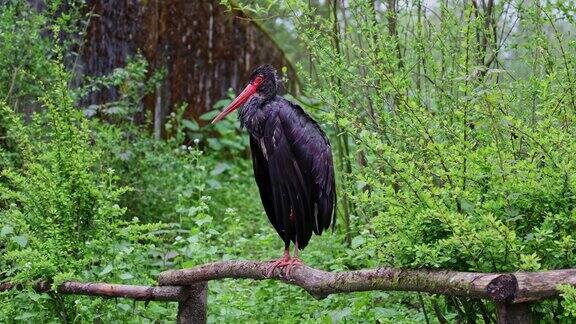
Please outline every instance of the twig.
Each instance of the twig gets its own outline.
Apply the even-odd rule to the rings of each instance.
[[[434,312],[440,324],[448,324],[448,322],[442,313],[442,312],[436,300],[432,300],[432,304]]]
[[[6,96],[5,101],[9,101],[8,100],[12,94],[13,89],[16,81],[16,78],[18,74],[20,67],[16,67],[14,70],[11,80],[9,88]]]
[[[426,324],[430,324],[430,323],[427,312],[426,310],[424,301],[421,293],[419,291],[418,296],[418,297],[420,304],[425,320]]]

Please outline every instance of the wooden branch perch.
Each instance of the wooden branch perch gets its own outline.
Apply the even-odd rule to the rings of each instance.
[[[268,279],[275,279],[301,287],[316,298],[321,299],[331,294],[358,291],[383,290],[410,291],[488,299],[498,302],[520,303],[548,298],[558,297],[557,285],[564,284],[576,285],[576,269],[559,270],[540,272],[520,272],[507,274],[462,272],[438,270],[404,270],[392,268],[381,268],[343,272],[328,272],[304,266],[294,267],[290,278],[284,278],[278,269],[270,278],[266,274],[270,263],[253,261],[220,261],[189,269],[163,271],[159,277],[159,284],[172,286],[187,285],[224,278],[243,278],[259,280]]]
[[[188,297],[186,287],[181,287],[165,286],[161,287],[155,286],[143,286],[100,283],[84,283],[72,281],[68,281],[58,286],[57,291],[64,294],[73,294],[97,296],[111,298],[117,297],[122,298],[127,298],[146,301],[180,301]],[[41,292],[46,292],[50,290],[50,282],[42,281],[37,283],[33,286],[36,291]],[[18,288],[13,285],[8,283],[0,284],[0,291],[10,290],[8,289]]]

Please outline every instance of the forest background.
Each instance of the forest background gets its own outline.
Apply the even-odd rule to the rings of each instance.
[[[66,280],[154,284],[159,271],[230,259],[271,259],[277,257],[283,246],[264,214],[252,176],[247,139],[234,116],[214,126],[206,123],[231,100],[256,65],[273,62],[284,77],[288,96],[315,117],[330,136],[336,162],[339,200],[337,232],[314,238],[302,257],[311,266],[333,271],[385,266],[489,272],[575,268],[576,184],[574,173],[576,157],[575,36],[576,4],[571,1],[533,0],[346,1],[258,0],[166,4],[160,1],[41,1],[1,0],[0,5],[0,282],[22,283],[49,278],[55,285]],[[318,302],[298,288],[267,281],[225,281],[211,282],[208,309],[210,322],[258,321],[263,322],[377,322],[385,323],[494,321],[493,306],[477,300],[410,293],[367,292],[332,296]],[[175,320],[175,304],[154,302],[149,304],[24,290],[0,292],[0,321],[87,322],[145,322]],[[537,320],[569,322],[576,317],[576,288],[564,287],[563,299],[531,305]]]

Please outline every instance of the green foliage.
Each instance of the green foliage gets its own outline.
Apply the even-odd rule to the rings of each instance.
[[[212,126],[212,128],[207,127],[203,129],[203,133],[207,133],[213,129],[216,133],[206,139],[209,149],[219,151],[225,157],[231,157],[241,155],[246,156],[249,140],[247,135],[240,128],[240,123],[238,119],[231,116]],[[214,104],[214,110],[199,117],[201,121],[209,122],[213,120],[219,112],[229,105],[236,96],[232,89],[229,90],[226,98],[220,100]],[[202,140],[202,136],[198,136],[199,139]]]
[[[496,49],[473,50],[477,37],[491,35],[482,28],[486,18],[467,8],[470,18],[462,17],[450,5],[441,7],[442,21],[427,21],[414,37],[401,44],[402,52],[397,52],[395,35],[380,35],[382,42],[366,41],[367,49],[359,48],[355,37],[368,37],[378,20],[350,20],[340,45],[344,51],[326,51],[333,46],[332,20],[312,18],[311,13],[300,18],[298,28],[317,62],[320,86],[313,86],[314,94],[329,104],[332,110],[325,116],[353,137],[356,149],[367,162],[349,175],[350,184],[361,188],[350,197],[358,207],[358,217],[373,220],[365,225],[373,229],[372,246],[376,247],[381,262],[401,267],[435,267],[480,271],[512,271],[520,269],[549,269],[573,266],[571,233],[574,229],[575,182],[572,176],[576,151],[572,138],[576,130],[571,99],[572,84],[568,62],[574,62],[573,41],[563,45],[559,32],[547,34],[519,33],[506,40],[511,49],[512,63],[497,67],[479,65]],[[553,7],[541,7],[537,13],[533,8],[520,12],[532,18],[523,20],[523,29],[538,28],[552,12]],[[347,10],[353,16],[371,8],[355,2]],[[416,6],[397,19],[407,19],[418,15]],[[293,1],[304,12],[309,12],[305,4]],[[527,64],[521,69],[513,64],[520,62]],[[543,56],[539,54],[544,47],[550,52]],[[548,71],[539,70],[544,63]],[[428,82],[420,74],[424,72]]]
[[[249,140],[247,135],[240,128],[240,120],[229,117],[213,125],[208,124],[223,109],[230,104],[235,97],[233,90],[229,89],[227,97],[217,101],[214,105],[213,110],[199,116],[199,121],[184,119],[184,110],[187,105],[183,105],[179,111],[172,113],[169,120],[165,126],[167,131],[171,131],[176,127],[176,133],[173,139],[179,142],[192,142],[205,148],[208,152],[217,154],[224,158],[229,158],[240,155],[247,157],[248,145]],[[201,127],[199,123],[203,123],[208,125]]]
[[[148,134],[137,127],[126,127],[120,128],[94,120],[92,124],[94,131],[94,139],[97,145],[104,153],[103,163],[106,168],[114,169],[120,178],[120,183],[133,189],[121,197],[121,205],[128,207],[126,219],[131,219],[135,217],[146,222],[155,221],[165,221],[170,222],[180,220],[176,211],[178,202],[182,199],[198,200],[208,182],[208,171],[201,160],[201,152],[196,147],[181,145],[174,142],[170,144],[162,141],[152,139]]]
[[[19,100],[27,102],[27,96],[41,96],[42,90],[35,81],[36,76],[47,74],[48,65],[46,59],[47,49],[50,43],[49,39],[41,37],[41,32],[46,23],[46,17],[35,13],[22,1],[17,1],[13,3],[0,6],[0,98],[13,101]]]
[[[82,111],[74,107],[73,94],[68,87],[71,75],[62,66],[61,46],[53,44],[48,48],[40,36],[42,22],[49,21],[30,10],[27,16],[21,2],[15,2],[0,11],[2,36],[9,40],[27,39],[39,48],[30,44],[14,42],[0,48],[0,54],[6,61],[19,56],[8,55],[14,44],[37,51],[38,57],[28,57],[27,66],[31,67],[41,63],[42,68],[27,70],[26,78],[10,81],[3,77],[0,82],[11,82],[12,93],[8,89],[0,104],[0,281],[29,285],[36,280],[47,280],[56,285],[65,280],[100,281],[152,284],[157,273],[166,266],[163,248],[165,241],[164,232],[174,230],[172,225],[157,223],[140,223],[137,219],[123,220],[126,208],[120,206],[121,197],[128,189],[117,184],[120,179],[116,173],[105,165],[104,155],[94,138],[89,121],[84,118]],[[119,306],[104,300],[54,294],[40,294],[27,290],[14,290],[0,293],[0,321],[80,321],[132,319],[136,313],[142,316],[175,316],[174,306],[162,307],[140,305],[136,307],[123,303]],[[34,103],[36,113],[21,114],[16,112],[22,99]],[[50,29],[57,31],[69,21],[63,14]],[[23,27],[10,30],[9,25]]]
[[[60,82],[51,93],[41,99],[46,108],[45,123],[40,121],[38,126],[43,126],[44,134],[49,140],[45,142],[32,141],[16,115],[12,117],[14,128],[9,131],[9,135],[18,135],[24,161],[21,170],[6,169],[1,172],[7,183],[3,191],[3,199],[9,207],[2,222],[10,223],[19,232],[28,232],[31,240],[30,248],[6,254],[8,262],[18,260],[18,271],[22,277],[16,276],[15,280],[41,277],[43,273],[51,277],[57,269],[48,265],[53,264],[63,255],[71,254],[78,257],[80,247],[87,238],[94,235],[93,229],[97,228],[100,222],[108,224],[110,219],[122,213],[121,207],[107,204],[98,204],[99,200],[113,203],[122,191],[112,190],[113,173],[109,172],[100,179],[98,174],[92,171],[96,156],[94,151],[89,150],[84,122],[78,112],[72,110],[70,99],[66,95],[66,90]],[[4,114],[13,113],[4,105]],[[44,260],[47,265],[41,265],[35,260]],[[48,252],[40,258],[38,253]],[[29,244],[19,244],[23,249]],[[25,265],[32,262],[32,267]],[[69,266],[62,263],[63,268]]]
[[[100,164],[101,152],[90,145],[88,125],[80,110],[74,109],[67,88],[67,75],[58,64],[52,63],[51,67],[54,78],[62,81],[45,86],[49,90],[39,100],[45,109],[42,113],[35,114],[29,124],[25,124],[4,102],[1,107],[2,114],[9,122],[8,135],[15,141],[22,157],[22,166],[3,169],[0,175],[0,229],[0,264],[3,270],[0,279],[16,283],[27,283],[37,280],[52,280],[55,285],[65,280],[82,279],[86,281],[111,280],[138,278],[140,282],[151,281],[150,273],[134,271],[143,264],[147,264],[154,258],[146,253],[148,248],[159,241],[154,237],[153,232],[166,226],[158,224],[141,225],[137,221],[125,222],[120,219],[126,209],[118,205],[119,197],[127,190],[116,185],[118,178],[111,169],[106,169]],[[51,298],[39,297],[30,292],[7,292],[2,294],[3,307],[0,318],[45,319],[48,314],[44,311],[53,309],[55,315],[69,307],[79,311],[86,303],[78,300],[70,307],[69,301],[55,295]],[[10,303],[11,298],[31,298],[35,303]],[[134,258],[132,254],[145,257]]]
[[[510,1],[497,2],[490,13],[467,2],[443,1],[432,11],[420,1],[410,1],[395,11],[369,1],[256,0],[238,3],[245,10],[268,19],[269,11],[292,13],[263,23],[267,26],[276,26],[293,47],[308,49],[291,55],[309,60],[300,66],[300,78],[307,77],[306,97],[295,98],[321,121],[331,136],[339,171],[340,226],[336,234],[314,239],[302,255],[308,265],[335,271],[386,265],[408,268],[439,268],[485,272],[574,268],[574,236],[576,209],[576,181],[573,176],[576,147],[574,76],[576,43],[572,35],[574,4],[541,2],[517,7]],[[158,273],[168,268],[189,267],[216,260],[276,258],[283,246],[264,215],[248,159],[247,138],[234,118],[203,127],[235,96],[231,93],[197,121],[186,119],[184,103],[168,118],[165,128],[168,139],[153,139],[147,127],[134,121],[150,119],[142,109],[142,97],[155,89],[166,71],[153,71],[139,54],[108,76],[83,79],[81,88],[69,89],[72,75],[62,65],[74,61],[78,38],[60,36],[80,34],[85,21],[75,1],[63,10],[62,1],[49,1],[45,14],[33,11],[25,1],[11,1],[0,9],[0,281],[29,283],[42,278],[56,284],[65,280],[120,282],[130,284],[154,284]],[[487,314],[485,305],[474,301],[423,296],[423,305],[415,294],[375,292],[333,296],[318,302],[297,288],[274,282],[220,281],[210,283],[209,320],[213,322],[255,321],[260,322],[422,322],[438,308],[449,321],[473,320]],[[175,303],[137,303],[23,290],[0,292],[0,321],[112,321],[141,322],[175,319]],[[560,318],[568,322],[576,316],[574,287],[560,287],[565,300],[559,306],[549,301],[533,307],[542,321]],[[119,101],[77,108],[88,93],[115,86],[121,95]]]
[[[560,285],[558,288],[561,292],[563,298],[562,305],[564,308],[563,319],[569,321],[573,321],[576,317],[576,288],[572,286],[568,285]]]
[[[109,88],[114,86],[118,89],[120,96],[119,100],[105,103],[100,105],[93,104],[84,109],[84,113],[88,118],[98,115],[110,122],[132,121],[135,115],[142,112],[142,101],[144,96],[156,88],[165,74],[164,70],[155,71],[149,78],[148,62],[140,55],[129,59],[125,67],[116,68],[111,74],[95,78],[89,76],[85,78],[83,87],[75,91],[75,97],[79,99],[83,98],[90,93]]]
[[[517,7],[513,1],[496,2],[492,7],[475,7],[472,2],[442,1],[434,8],[427,8],[422,1],[411,1],[395,9],[379,7],[370,1],[330,2],[328,12],[308,1],[292,0],[280,4],[276,1],[260,1],[260,9],[268,3],[295,14],[288,19],[310,53],[314,68],[310,70],[307,95],[323,102],[327,111],[319,116],[331,123],[339,136],[335,138],[341,172],[340,197],[351,202],[342,206],[353,211],[343,222],[362,253],[373,251],[380,265],[415,268],[438,268],[485,272],[556,269],[574,267],[574,237],[576,206],[576,181],[574,177],[576,150],[574,63],[576,59],[573,19],[574,3],[537,2]],[[540,311],[548,315],[558,311],[548,308]]]

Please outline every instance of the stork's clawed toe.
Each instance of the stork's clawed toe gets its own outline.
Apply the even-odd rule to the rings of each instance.
[[[274,273],[275,269],[280,268],[281,270],[285,267],[291,264],[291,260],[289,257],[285,257],[285,256],[275,261],[272,261],[272,263],[268,268],[267,273],[267,277],[271,277]]]
[[[286,277],[288,279],[290,279],[292,271],[294,267],[303,265],[303,263],[298,257],[295,257],[291,258],[288,265],[287,264]]]

